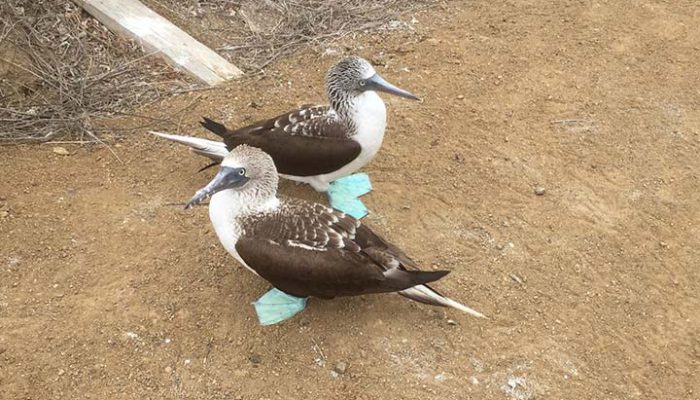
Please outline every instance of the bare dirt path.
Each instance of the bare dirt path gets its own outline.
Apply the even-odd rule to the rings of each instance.
[[[392,34],[364,37],[351,51],[388,64],[380,73],[425,98],[423,105],[389,98],[389,130],[382,152],[368,169],[377,190],[365,199],[373,213],[366,221],[403,247],[427,268],[448,268],[454,272],[437,287],[492,317],[486,321],[412,303],[396,295],[311,302],[304,314],[280,326],[258,327],[250,304],[268,287],[235,263],[218,244],[203,207],[188,213],[169,203],[185,201],[212,173],[193,173],[206,163],[178,147],[144,136],[130,136],[113,147],[122,164],[105,149],[70,147],[68,156],[53,153],[50,146],[0,147],[0,399],[287,399],[291,398],[396,399],[700,399],[700,90],[700,6],[694,1],[589,2],[479,1],[451,5],[416,15],[418,35]],[[194,93],[171,100],[147,112],[180,124],[182,130],[202,134],[195,123],[203,114],[237,125],[322,96],[321,78],[334,58],[294,57],[243,88]],[[286,194],[324,200],[308,188],[287,183],[281,189]],[[115,126],[143,122],[121,120]]]

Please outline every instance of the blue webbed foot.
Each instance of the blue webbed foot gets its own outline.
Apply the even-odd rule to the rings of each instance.
[[[358,197],[370,192],[372,188],[368,175],[365,173],[359,173],[341,178],[331,183],[327,193],[331,207],[350,215],[357,219],[361,219],[368,214],[368,210]]]
[[[271,325],[281,322],[290,318],[305,309],[307,298],[301,298],[289,295],[275,288],[273,288],[257,300],[254,305],[260,324],[264,326]]]

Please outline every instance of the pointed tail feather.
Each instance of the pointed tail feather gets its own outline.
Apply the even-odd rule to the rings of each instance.
[[[175,135],[160,132],[150,131],[151,134],[182,144],[189,146],[193,152],[219,162],[227,155],[229,151],[224,143],[201,138],[187,136]]]
[[[487,318],[486,316],[477,311],[449,298],[442,295],[433,289],[426,285],[418,285],[397,293],[412,300],[426,304],[445,307],[450,307],[471,315],[476,317]]]
[[[409,271],[398,268],[390,268],[383,273],[387,279],[396,290],[402,288],[409,288],[435,281],[440,279],[449,273],[449,271]]]
[[[225,139],[227,138],[227,132],[228,132],[227,128],[223,125],[208,118],[203,117],[203,121],[200,122],[201,126],[215,134]]]

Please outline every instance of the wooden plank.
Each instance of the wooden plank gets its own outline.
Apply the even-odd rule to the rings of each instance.
[[[216,85],[229,79],[239,77],[243,74],[241,70],[170,22],[137,0],[73,0],[115,33],[124,35],[139,41],[147,52],[158,52],[169,64],[190,74],[200,80],[210,85]]]

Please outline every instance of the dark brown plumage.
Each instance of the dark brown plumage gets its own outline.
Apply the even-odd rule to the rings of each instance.
[[[405,254],[350,216],[321,205],[294,200],[284,200],[279,208],[271,213],[252,215],[241,222],[242,233],[236,244],[237,252],[247,265],[280,290],[299,297],[311,296],[325,298],[373,293],[395,292],[437,280],[446,275],[449,271],[417,271],[414,263]]]
[[[356,158],[361,152],[360,144],[348,137],[349,130],[340,119],[329,117],[329,107],[305,105],[293,111],[231,131],[221,124],[207,118],[200,124],[223,139],[229,151],[239,145],[244,144],[259,148],[271,155],[280,174],[296,176],[312,176],[325,174],[338,170]]]

